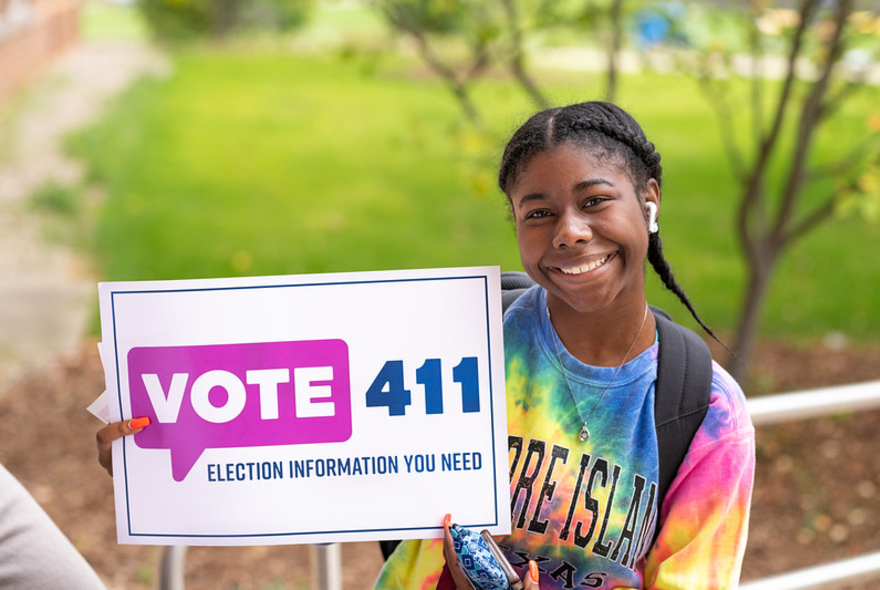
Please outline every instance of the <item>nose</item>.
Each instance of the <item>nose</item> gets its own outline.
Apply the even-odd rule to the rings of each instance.
[[[566,210],[558,218],[555,229],[555,234],[553,240],[553,247],[558,248],[571,247],[580,242],[589,242],[592,238],[592,230],[588,221],[579,211]]]

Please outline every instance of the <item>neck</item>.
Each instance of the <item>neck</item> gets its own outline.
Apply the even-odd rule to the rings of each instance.
[[[656,326],[655,319],[648,309],[645,300],[641,300],[617,309],[608,309],[592,312],[579,312],[566,305],[555,305],[551,300],[548,310],[551,316],[551,321],[567,351],[583,363],[594,366],[619,366],[642,353],[654,343]]]

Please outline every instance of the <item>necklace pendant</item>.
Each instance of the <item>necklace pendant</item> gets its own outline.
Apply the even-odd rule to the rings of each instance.
[[[579,439],[583,442],[584,442],[588,441],[590,437],[590,433],[587,427],[586,423],[585,422],[579,434]]]

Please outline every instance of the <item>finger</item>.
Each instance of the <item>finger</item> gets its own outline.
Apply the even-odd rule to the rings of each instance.
[[[142,417],[129,420],[112,423],[105,426],[99,430],[96,436],[99,444],[112,443],[112,441],[124,436],[137,433],[150,423],[149,417]]]
[[[523,581],[524,583],[523,590],[539,590],[539,571],[536,561],[530,560],[528,564],[529,569]]]
[[[96,435],[96,442],[99,462],[112,476],[112,442],[117,439],[130,434],[135,434],[141,431],[150,421],[148,417],[138,418],[109,424],[100,429]]]
[[[454,548],[454,544],[450,530],[451,522],[451,515],[447,514],[444,518],[444,536],[443,553],[447,566],[457,590],[474,590],[475,586],[466,575],[461,568]]]
[[[446,513],[443,523],[444,533],[443,556],[451,571],[454,565],[457,569],[457,558],[454,551],[454,547],[450,531],[449,529],[451,521],[451,515]]]

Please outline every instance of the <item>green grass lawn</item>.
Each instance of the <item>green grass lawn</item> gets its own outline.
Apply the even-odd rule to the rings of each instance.
[[[497,193],[475,196],[466,170],[472,162],[464,147],[467,138],[455,139],[457,128],[455,108],[434,85],[364,78],[356,64],[325,60],[297,60],[287,56],[244,55],[206,52],[178,56],[175,77],[163,82],[144,82],[130,92],[99,126],[75,139],[74,145],[91,159],[95,178],[107,184],[108,198],[102,212],[98,245],[108,279],[149,279],[260,273],[288,273],[475,264],[516,264],[515,241]]]
[[[89,161],[92,178],[107,187],[95,247],[103,276],[109,280],[162,279],[497,264],[504,269],[519,269],[515,237],[493,178],[504,138],[532,109],[521,93],[499,79],[481,84],[477,98],[489,117],[495,140],[489,141],[466,130],[449,95],[433,78],[397,67],[365,68],[359,60],[330,56],[305,58],[281,53],[201,49],[176,54],[174,73],[168,80],[140,82],[115,105],[101,123],[73,138],[73,150]],[[661,224],[667,255],[679,280],[709,323],[722,333],[733,330],[744,272],[734,239],[732,218],[737,192],[722,154],[712,113],[686,77],[645,75],[624,79],[620,102],[639,119],[664,156],[664,196]],[[858,339],[880,339],[880,306],[874,303],[880,284],[879,227],[858,220],[832,219],[786,256],[773,283],[763,325],[765,335],[812,339],[835,329]],[[651,298],[684,320],[688,313],[651,280]],[[557,101],[593,98],[561,83],[556,89]]]

